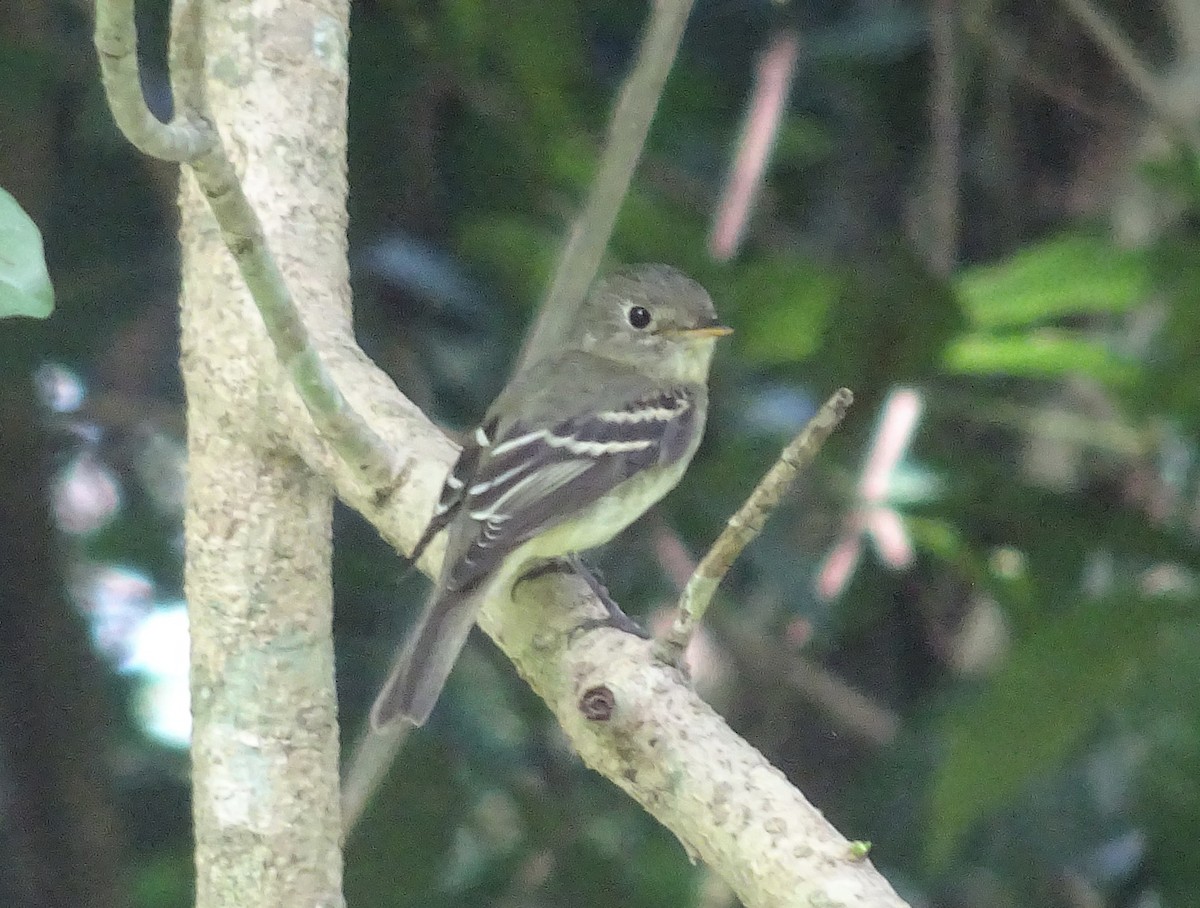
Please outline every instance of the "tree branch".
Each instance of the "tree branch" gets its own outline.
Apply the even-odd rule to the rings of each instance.
[[[137,56],[137,38],[134,17],[134,0],[97,0],[94,42],[98,52],[102,79],[110,109],[120,130],[144,154],[157,159],[179,162],[194,160],[212,147],[218,137],[207,122],[190,120],[183,114],[177,116],[171,124],[164,124],[149,110],[142,91]]]
[[[1062,0],[1065,7],[1086,29],[1096,43],[1106,52],[1110,59],[1159,120],[1179,138],[1195,149],[1200,148],[1200,128],[1178,110],[1157,76],[1145,65],[1127,39],[1110,19],[1089,0]]]
[[[479,622],[555,714],[577,752],[592,767],[623,789],[677,836],[692,856],[703,860],[732,885],[747,908],[813,905],[899,908],[905,904],[851,842],[842,837],[791,784],[696,695],[679,671],[655,658],[653,643],[605,627],[580,633],[579,627],[608,613],[583,579],[574,576],[550,575],[518,585],[511,603],[499,597],[486,605]],[[405,416],[378,429],[398,444],[416,438],[409,481],[421,487],[422,503],[415,507],[408,493],[404,507],[381,503],[341,466],[332,475],[338,493],[390,538],[413,541],[434,504],[438,485],[453,461],[450,445],[430,446],[437,432],[427,420],[405,407],[372,407]],[[443,553],[440,546],[422,565],[432,571]]]
[[[729,519],[725,528],[695,569],[679,600],[678,614],[670,631],[660,643],[659,655],[671,664],[678,664],[721,581],[743,550],[761,531],[767,519],[801,469],[813,459],[823,443],[842,420],[853,399],[850,389],[841,388],[827,401],[792,442],[787,445],[772,468],[767,472],[741,508]]]
[[[524,368],[554,348],[555,338],[583,298],[598,270],[637,165],[667,76],[675,58],[692,5],[692,0],[653,0],[652,9],[634,66],[624,82],[610,122],[604,154],[584,207],[575,219],[567,244],[561,252],[552,281],[518,359],[518,368]]]
[[[171,48],[172,80],[179,109],[172,124],[161,124],[145,104],[138,69],[132,0],[97,0],[95,37],[106,94],[118,126],[138,149],[151,156],[190,165],[262,318],[281,365],[289,375],[318,430],[338,454],[372,481],[392,480],[400,470],[394,454],[347,401],[325,365],[274,257],[270,253],[259,217],[250,204],[210,116],[203,90],[203,51],[199,4],[183,1],[175,10]]]
[[[653,644],[610,629],[578,631],[588,619],[608,614],[580,578],[547,577],[521,585],[510,603],[505,596],[487,604],[479,621],[555,713],[583,760],[622,787],[731,884],[748,908],[811,905],[899,908],[904,904],[855,846],[841,837],[786,779],[699,699],[676,669],[653,659]],[[281,362],[286,364],[322,437],[298,429],[292,440],[310,467],[402,550],[411,550],[454,456],[453,447],[335,327],[309,336],[276,267],[267,256],[262,233],[219,143],[190,161],[241,271],[262,298],[257,301]],[[604,246],[686,18],[688,3],[659,0],[634,73],[625,85],[611,131],[612,147],[569,245],[551,299],[582,295]],[[206,723],[217,697],[224,710],[236,709],[240,691],[218,672],[231,657],[248,658],[229,637],[252,616],[282,623],[251,630],[286,647],[265,667],[274,672],[298,658],[287,616],[253,608],[269,589],[244,590],[238,572],[221,585],[221,561],[249,528],[270,544],[273,512],[248,510],[237,501],[208,501],[189,530],[189,544],[206,545],[201,569],[215,603],[235,611],[233,628],[205,621],[205,675],[195,686]],[[239,764],[220,764],[227,776],[210,781],[200,808],[229,833],[291,822],[306,792],[277,792],[278,817],[247,801]],[[235,355],[248,326],[233,312],[211,337],[198,333],[213,309],[205,300],[189,302],[184,348],[211,342],[227,350],[222,358],[195,362],[189,367],[189,391],[202,391],[206,372]],[[253,433],[222,437],[221,398],[206,391],[198,447],[216,480],[227,450],[239,452],[239,469],[252,466],[261,454]],[[228,742],[241,760],[265,758],[287,743],[280,721],[274,716],[271,739],[254,746],[240,739]],[[258,400],[258,382],[241,377],[248,361],[232,377],[209,372],[209,381],[228,381],[244,414],[244,399]],[[305,639],[306,684],[323,671],[327,651]],[[130,57],[115,53],[104,65],[123,59],[105,78],[129,93]],[[327,704],[323,699],[296,732],[323,735]],[[411,468],[398,480],[388,468],[388,451],[404,451]],[[293,394],[278,398],[284,420],[299,414]],[[279,519],[303,520],[283,497]],[[433,545],[422,566],[434,568],[443,551]],[[317,306],[306,318],[336,320],[337,316]],[[308,871],[290,864],[270,867],[279,874]],[[130,28],[118,50],[134,47]],[[296,856],[269,854],[271,861],[294,861]],[[252,721],[261,719],[262,707],[251,704]],[[309,783],[324,786],[324,775],[314,772]],[[189,57],[186,47],[172,54],[173,61]],[[308,742],[301,753],[324,753]],[[561,303],[548,303],[548,312],[561,313]]]
[[[934,273],[948,278],[958,260],[960,212],[959,199],[961,124],[958,36],[958,14],[956,0],[932,0],[930,11],[930,37],[932,64],[930,91],[930,128],[932,148],[930,174],[930,259]]]
[[[733,887],[747,908],[812,905],[898,907],[904,904],[886,882],[762,755],[738,736],[695,693],[677,670],[653,658],[653,643],[609,628],[578,634],[579,618],[604,614],[603,606],[592,599],[586,583],[579,579],[545,578],[522,585],[512,604],[492,603],[480,623],[513,659],[520,672],[551,707],[582,759],[632,796],[678,837],[691,856],[704,860]]]
[[[370,481],[388,482],[400,471],[396,455],[346,399],[328,371],[274,257],[270,253],[260,223],[220,142],[210,151],[191,163],[198,185],[207,200],[223,236],[263,320],[281,366],[287,372],[319,433],[338,455]]]

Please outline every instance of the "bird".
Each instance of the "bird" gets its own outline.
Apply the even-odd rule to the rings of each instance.
[[[708,291],[676,268],[658,263],[621,267],[600,279],[551,341],[509,380],[465,443],[442,488],[434,513],[412,553],[414,563],[439,532],[448,534],[444,560],[426,606],[371,708],[371,726],[378,731],[401,719],[417,726],[425,724],[485,602],[494,595],[509,596],[516,581],[540,564],[605,544],[678,484],[701,441],[708,407],[708,378],[716,340],[732,331],[720,322]]]

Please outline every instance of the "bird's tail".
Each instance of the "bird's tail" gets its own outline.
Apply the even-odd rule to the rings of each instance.
[[[430,602],[393,667],[371,710],[371,725],[378,730],[400,718],[418,726],[424,724],[430,714],[463,647],[485,598],[484,591],[473,589],[468,592],[440,590]]]

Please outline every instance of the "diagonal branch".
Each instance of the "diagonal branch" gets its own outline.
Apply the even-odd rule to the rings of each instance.
[[[902,908],[904,904],[853,843],[846,841],[784,777],[697,697],[677,670],[653,659],[653,644],[607,628],[580,633],[581,625],[608,612],[580,578],[548,577],[522,585],[516,602],[491,601],[480,622],[554,712],[583,760],[619,785],[678,836],[690,853],[710,864],[733,887],[748,908],[812,905]],[[331,481],[338,494],[375,524],[383,536],[403,548],[411,546],[453,455],[447,440],[392,387],[372,371],[363,383],[346,383],[359,407],[352,410],[327,374],[263,240],[262,226],[250,208],[218,141],[209,148],[152,137],[156,127],[130,104],[136,133],[151,148],[172,150],[191,164],[243,274],[253,290],[279,356],[299,386],[310,414],[342,457],[329,457],[327,446],[307,433],[295,433],[296,450],[315,472]],[[566,285],[582,290],[584,261],[594,270],[637,155],[656,99],[682,30],[688,3],[659,0],[639,64],[621,96],[611,141],[625,150],[601,174],[585,219],[598,218],[603,230],[577,225],[578,247],[569,244],[562,271]],[[119,107],[132,99],[137,70],[126,50],[135,45],[130,21],[113,44],[101,43],[107,81]],[[387,451],[404,451],[412,468],[394,480]],[[172,54],[173,60],[197,59],[199,50],[183,47]],[[182,117],[205,120],[200,103]],[[114,17],[100,13],[97,20],[112,24]],[[362,362],[357,349],[348,361]]]
[[[696,567],[679,600],[679,611],[672,628],[660,644],[660,656],[673,664],[678,664],[721,582],[743,550],[761,531],[767,519],[801,469],[809,463],[832,432],[840,423],[853,400],[850,389],[843,388],[834,393],[792,442],[787,445],[777,460],[741,507],[728,521],[726,527]]]
[[[1200,127],[1181,113],[1171,101],[1168,93],[1158,76],[1142,61],[1128,40],[1106,14],[1096,7],[1091,0],[1061,0],[1066,8],[1086,29],[1096,43],[1106,52],[1113,63],[1161,122],[1194,149],[1200,149]]]
[[[583,298],[600,265],[643,148],[662,90],[675,58],[692,5],[693,0],[655,0],[633,68],[625,80],[611,118],[604,154],[584,207],[575,220],[567,244],[561,252],[552,282],[518,359],[518,368],[526,367],[551,349],[562,327]]]
[[[708,242],[709,252],[717,261],[728,261],[737,253],[748,224],[752,206],[760,190],[786,112],[800,52],[799,36],[794,30],[784,28],[771,37],[756,66],[755,83],[745,113],[736,151],[718,201]]]
[[[1176,44],[1181,49],[1182,68],[1189,68],[1194,71],[1200,68],[1200,5],[1191,0],[1167,0],[1165,11],[1172,24],[1172,35]]]
[[[609,614],[582,577],[553,574],[518,585],[511,603],[499,596],[486,605],[479,622],[554,713],[576,751],[587,764],[619,786],[676,835],[692,856],[705,862],[733,887],[747,908],[786,908],[817,904],[838,908],[904,908],[905,904],[863,855],[861,847],[843,837],[800,792],[702,701],[677,669],[655,658],[654,643],[606,627],[580,632]],[[420,438],[410,452],[414,466],[406,484],[430,490],[422,508],[391,506],[358,483],[342,464],[335,464],[332,477],[337,493],[390,539],[410,539],[433,506],[437,486],[453,459],[449,446],[433,444],[437,432],[422,415],[394,403],[370,409],[399,415],[397,422],[379,428],[399,445]],[[442,552],[439,547],[422,565],[433,571]],[[368,773],[380,765],[377,754],[364,758]],[[347,786],[351,805],[363,791]]]
[[[198,184],[208,202],[225,241],[256,304],[280,362],[297,391],[323,440],[345,461],[371,481],[386,482],[398,473],[397,456],[349,403],[324,364],[274,257],[270,254],[261,225],[219,140],[213,149],[190,163]]]

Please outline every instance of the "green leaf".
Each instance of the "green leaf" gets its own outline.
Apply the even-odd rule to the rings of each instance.
[[[914,517],[910,516],[905,518],[905,525],[912,536],[915,544],[923,551],[940,560],[950,564],[964,566],[973,562],[975,558],[970,545],[958,528],[952,522],[926,517]]]
[[[52,313],[54,306],[54,294],[45,263],[41,235],[34,223],[10,194],[0,188],[0,317],[21,316],[44,318]]]
[[[930,838],[925,852],[934,869],[944,866],[966,834],[978,821],[1013,800],[1031,779],[1057,765],[1085,738],[1116,694],[1148,656],[1159,624],[1176,616],[1172,608],[1161,600],[1135,598],[1091,603],[1050,619],[1017,647],[991,685],[977,697],[942,716],[937,736],[945,750],[933,781],[930,805]]]
[[[1042,378],[1054,378],[1070,375],[1089,376],[1111,387],[1126,387],[1135,383],[1140,375],[1138,364],[1120,358],[1102,344],[1082,337],[1076,332],[1043,329],[1034,333],[998,336],[971,334],[959,338],[948,345],[943,356],[943,364],[952,373],[984,375],[1007,375]]]
[[[1024,249],[1002,262],[967,269],[958,280],[957,289],[964,307],[973,323],[980,328],[1007,328],[1044,323],[1066,315],[1123,312],[1132,308],[1143,299],[1148,283],[1147,266],[1140,255],[1116,248],[1103,238],[1082,234],[1065,234]]]
[[[822,341],[828,311],[844,289],[844,283],[832,270],[794,259],[757,262],[746,266],[733,289],[735,297],[733,308],[741,315],[735,340],[742,357],[761,365],[776,365],[796,362],[810,355]]]

